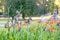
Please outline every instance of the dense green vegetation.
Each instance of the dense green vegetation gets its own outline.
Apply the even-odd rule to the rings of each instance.
[[[24,18],[26,16],[40,16],[41,15],[49,12],[53,12],[54,6],[54,1],[56,0],[47,0],[49,1],[43,0],[6,0],[5,3],[5,9],[6,7],[5,11],[6,9],[5,13],[12,17],[14,17],[16,14],[16,10],[19,10],[23,17]]]
[[[38,26],[34,24],[29,25],[31,26],[23,27],[21,28],[20,31],[18,29],[14,29],[14,31],[12,28],[6,29],[1,28],[0,33],[0,40],[60,40],[60,30],[57,26],[53,26],[56,28],[56,31],[54,32],[43,31],[44,25],[42,24]]]

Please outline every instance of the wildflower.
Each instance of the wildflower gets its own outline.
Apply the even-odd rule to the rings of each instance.
[[[59,20],[56,22],[60,22],[60,18]]]
[[[54,32],[56,29],[52,27],[51,27],[47,30],[50,32]]]
[[[29,24],[27,23],[23,23],[22,26],[27,26]]]
[[[18,28],[18,24],[16,24],[15,27]]]

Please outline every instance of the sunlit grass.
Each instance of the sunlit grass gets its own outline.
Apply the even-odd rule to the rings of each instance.
[[[3,19],[5,20],[1,19],[0,22],[1,23],[7,23],[9,21],[7,19]]]

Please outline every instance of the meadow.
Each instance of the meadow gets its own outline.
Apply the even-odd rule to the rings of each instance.
[[[2,27],[0,28],[0,40],[60,40],[60,27],[57,26],[56,24],[51,25],[53,26],[53,28],[50,28],[50,25],[46,26],[46,24],[45,23],[37,23],[37,22],[32,22],[32,23],[26,26],[23,26],[21,28],[13,28],[13,27],[4,28],[4,27]],[[45,27],[46,27],[46,28]],[[44,29],[45,28],[45,29]],[[55,28],[55,29],[54,29]],[[45,30],[46,29],[46,30]]]

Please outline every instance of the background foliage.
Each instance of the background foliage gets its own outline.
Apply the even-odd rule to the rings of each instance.
[[[9,14],[9,16],[14,17],[16,15],[16,10],[19,10],[23,16],[23,19],[25,16],[40,16],[41,15],[49,12],[53,12],[53,9],[54,9],[54,2],[55,0],[48,0],[47,2],[46,0],[7,0],[5,2],[6,11],[5,11],[7,14]],[[39,3],[37,4],[37,3]],[[48,5],[46,6],[46,5]],[[8,11],[8,10],[10,10]],[[39,5],[38,5],[39,4]]]

